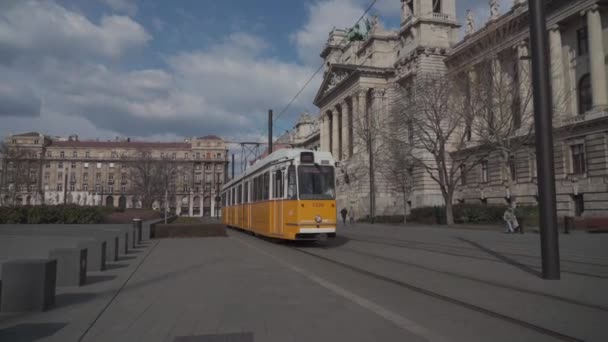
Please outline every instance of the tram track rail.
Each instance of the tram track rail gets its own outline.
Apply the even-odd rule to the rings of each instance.
[[[468,254],[465,252],[460,252],[440,250],[431,248],[392,242],[378,241],[380,239],[364,239],[356,237],[352,237],[348,236],[348,239],[359,242],[389,246],[421,251],[452,256],[468,258],[478,260],[489,261],[499,263],[504,263],[504,261],[494,258]],[[566,269],[562,269],[562,273],[572,274],[573,275],[589,277],[599,279],[608,279],[608,276],[576,271]],[[520,265],[533,268],[539,266],[519,261],[518,262]],[[473,251],[473,248],[468,250]]]
[[[507,322],[516,326],[528,329],[549,337],[564,341],[581,342],[585,340],[572,336],[526,321],[474,304],[409,283],[382,275],[344,262],[336,259],[314,253],[295,246],[287,246],[285,247],[303,254],[335,265],[348,269],[356,273],[388,283],[439,300],[461,307],[465,308],[484,315]]]

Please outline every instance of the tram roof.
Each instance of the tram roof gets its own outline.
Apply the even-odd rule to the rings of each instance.
[[[257,160],[252,166],[248,168],[242,173],[227,183],[223,187],[225,188],[239,181],[246,176],[255,173],[269,164],[285,159],[286,160],[297,159],[302,152],[313,152],[315,156],[315,160],[319,159],[328,160],[330,161],[330,165],[334,165],[333,157],[330,152],[318,151],[297,148],[291,149],[281,149],[274,152],[264,158]]]

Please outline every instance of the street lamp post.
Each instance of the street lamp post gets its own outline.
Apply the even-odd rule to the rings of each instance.
[[[539,221],[540,225],[542,264],[542,278],[555,280],[560,279],[560,267],[557,222],[552,130],[552,96],[549,71],[550,60],[547,36],[545,10],[545,0],[529,0],[530,30],[531,45],[535,132],[538,184]]]

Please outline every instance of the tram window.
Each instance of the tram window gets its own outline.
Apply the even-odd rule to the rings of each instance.
[[[295,166],[291,165],[288,169],[288,177],[287,175],[288,181],[288,194],[287,192],[288,199],[297,199],[297,192],[296,181]]]
[[[327,166],[299,166],[298,169],[299,189],[300,199],[335,199],[334,178],[334,171],[333,167]]]
[[[245,182],[244,193],[244,198],[243,202],[245,203],[249,203],[249,182]]]
[[[253,180],[253,194],[252,192],[253,201],[255,202],[259,200],[258,194],[258,190],[259,186],[258,187],[259,182],[258,177],[255,177]]]
[[[236,204],[240,204],[242,199],[242,185],[239,185],[237,189]]]
[[[275,175],[273,187],[274,198],[283,198],[283,175],[281,170],[275,172]]]
[[[269,199],[269,186],[270,188],[269,179],[269,174],[267,171],[263,176],[263,200],[265,200]]]

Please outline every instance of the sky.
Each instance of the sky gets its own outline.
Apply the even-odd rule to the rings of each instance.
[[[322,62],[319,54],[332,27],[344,28],[352,26],[372,0],[18,0],[0,0],[0,136],[31,131],[64,136],[77,133],[83,139],[112,139],[118,136],[157,141],[176,141],[186,137],[216,134],[233,141],[264,140],[267,110],[272,108],[278,115]],[[275,134],[279,135],[293,126],[299,114],[304,111],[316,114],[318,110],[311,102],[322,80],[317,76],[293,104],[275,123]],[[400,0],[378,0],[370,13],[378,15],[387,27],[395,27],[399,21]],[[462,22],[466,8],[474,9],[478,26],[488,18],[488,0],[457,0],[457,18]],[[501,12],[507,10],[512,0],[501,0]]]

